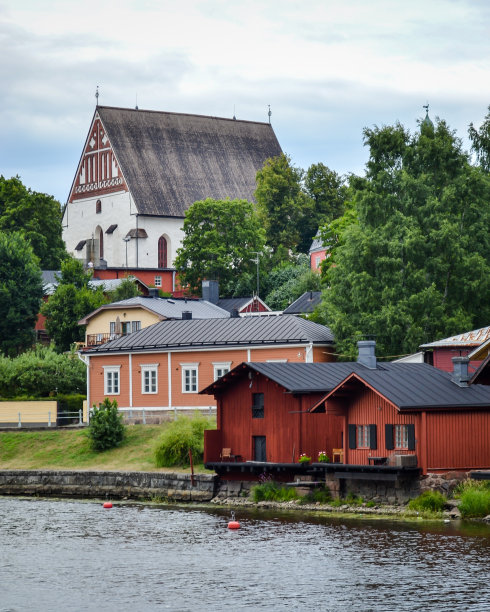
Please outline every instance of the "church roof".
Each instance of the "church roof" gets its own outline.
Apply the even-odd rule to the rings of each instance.
[[[146,215],[184,217],[185,212],[195,201],[207,198],[220,199],[246,199],[253,202],[256,187],[255,178],[265,159],[279,155],[282,151],[270,124],[264,123],[186,114],[98,106],[96,112],[101,120],[139,213]]]

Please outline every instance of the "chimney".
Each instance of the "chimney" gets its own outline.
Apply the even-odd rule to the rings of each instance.
[[[469,373],[468,369],[469,363],[469,357],[452,357],[453,367],[453,372],[451,378],[454,383],[461,387],[468,387]]]
[[[218,281],[214,280],[202,280],[202,299],[208,301],[214,304],[217,304],[219,297],[219,285]]]
[[[235,308],[231,310],[230,314],[230,318],[238,318],[240,317],[238,309]]]
[[[366,340],[364,341],[358,341],[358,355],[357,362],[361,364],[370,369],[376,369],[377,365],[376,360],[376,356],[375,352],[376,342],[373,340]]]
[[[182,311],[182,319],[184,320],[188,320],[192,319],[192,311]]]
[[[153,298],[158,298],[159,296],[159,292],[158,288],[149,288],[148,293],[148,297]]]

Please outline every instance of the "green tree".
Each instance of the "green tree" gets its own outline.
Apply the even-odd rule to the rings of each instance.
[[[462,151],[461,142],[443,121],[438,120],[436,126],[424,121],[413,136],[400,125],[365,130],[364,135],[370,154],[365,177],[356,179],[353,192],[354,222],[347,222],[335,251],[335,266],[330,266],[326,274],[328,288],[323,295],[323,316],[336,335],[339,352],[355,354],[355,340],[366,335],[376,335],[379,354],[389,356],[411,352],[424,342],[487,324],[490,317],[490,177],[479,168],[471,167],[467,154]]]
[[[124,441],[126,432],[126,428],[122,421],[122,416],[118,410],[118,405],[116,400],[111,401],[109,398],[105,398],[103,403],[98,407],[94,405],[91,412],[88,433],[92,449],[99,452],[120,446]]]
[[[468,132],[472,143],[471,149],[476,153],[477,159],[482,168],[487,172],[490,172],[490,105],[488,108],[488,112],[479,130],[474,127],[473,123],[470,124]]]
[[[226,296],[233,292],[233,288],[237,277],[243,274],[251,273],[255,268],[252,260],[255,252],[260,252],[264,246],[264,233],[252,204],[244,200],[217,200],[208,199],[194,203],[188,210],[184,221],[182,246],[178,249],[175,265],[182,283],[195,293],[200,292],[202,279],[213,279],[219,281],[221,295]]]
[[[56,291],[42,307],[41,312],[46,318],[46,331],[53,341],[58,351],[65,351],[69,349],[73,342],[84,341],[85,327],[78,325],[78,321],[86,315],[100,306],[107,301],[101,288],[93,289],[88,286],[92,277],[91,273],[84,273],[82,263],[73,258],[69,258],[61,264],[61,277]]]
[[[17,232],[0,232],[0,352],[7,355],[14,355],[23,349],[30,346],[34,339],[34,328],[43,295],[41,274],[37,257],[33,254],[33,249],[21,233]]]
[[[141,293],[135,281],[134,277],[129,276],[123,279],[120,285],[113,291],[109,293],[109,298],[111,302],[115,302],[127,299],[141,295]]]
[[[19,177],[7,179],[0,175],[0,230],[8,232],[15,231],[20,231],[31,245],[35,254],[39,258],[41,269],[58,270],[61,262],[66,256],[66,249],[62,239],[61,212],[60,204],[52,196],[32,191],[24,186]]]
[[[267,278],[267,284],[268,292],[266,296],[265,301],[272,310],[283,310],[304,293],[308,291],[317,291],[321,290],[321,280],[320,275],[310,269],[309,257],[305,254],[301,254],[297,257],[295,262],[289,262],[275,268],[271,271]]]
[[[302,187],[303,171],[293,166],[289,156],[283,154],[279,156],[266,160],[262,169],[258,171],[256,178],[257,184],[255,195],[259,217],[262,224],[265,229],[267,245],[275,252],[281,247],[287,250],[296,250],[302,239],[302,230],[303,224],[310,214],[313,206],[312,200],[305,194]],[[316,231],[316,227],[306,248],[310,246],[312,238]]]

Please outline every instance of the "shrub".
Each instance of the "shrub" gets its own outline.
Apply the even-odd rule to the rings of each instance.
[[[411,510],[422,511],[441,512],[446,504],[447,498],[438,491],[434,490],[426,490],[416,498],[409,502],[408,506]]]
[[[204,430],[215,428],[214,419],[196,413],[192,418],[181,416],[171,423],[161,435],[157,443],[154,448],[154,456],[157,467],[189,466],[189,450],[192,450],[193,461],[197,463],[202,462],[204,451]]]
[[[461,502],[459,506],[459,509],[463,518],[475,518],[484,517],[490,514],[490,487],[486,486],[480,486],[473,488],[467,488],[461,495]]]
[[[307,494],[307,495],[303,497],[302,502],[306,504],[311,503],[315,503],[326,504],[332,502],[332,496],[330,490],[327,488],[322,487],[320,488],[314,489]]]
[[[280,502],[285,501],[289,501],[300,498],[299,497],[296,491],[293,487],[288,487],[280,486],[278,483],[271,480],[268,480],[252,487],[251,491],[252,497],[255,502],[266,501],[276,501]]]
[[[126,429],[122,421],[122,416],[118,410],[118,405],[116,400],[111,401],[108,397],[104,401],[98,408],[94,405],[91,412],[88,433],[93,450],[98,451],[104,451],[121,445],[124,440]]]

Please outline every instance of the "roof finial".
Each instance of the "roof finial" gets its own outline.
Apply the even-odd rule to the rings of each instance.
[[[421,126],[425,126],[433,128],[433,123],[430,118],[428,114],[429,107],[429,103],[427,101],[426,105],[423,105],[423,107],[426,111],[426,115],[424,119],[421,124]]]
[[[96,99],[96,107],[98,106],[99,92],[99,87],[97,84],[96,89],[95,97]]]
[[[270,109],[270,103],[268,106],[269,111],[268,109],[268,111],[269,125],[271,122],[271,115],[272,113]]]
[[[135,110],[138,110],[138,106],[137,93],[136,94],[136,101]]]
[[[428,101],[426,105],[423,105],[423,107],[426,111],[426,116],[428,116],[429,105]]]
[[[236,120],[235,108],[235,104],[234,104],[233,119],[234,120]]]

